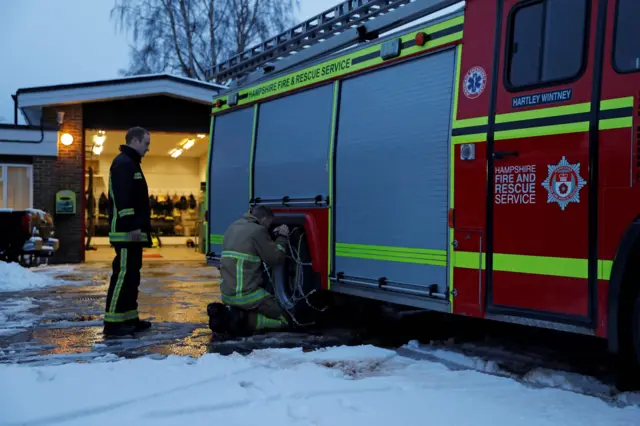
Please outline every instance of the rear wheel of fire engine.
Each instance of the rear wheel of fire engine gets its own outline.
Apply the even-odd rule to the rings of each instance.
[[[312,270],[310,252],[307,242],[307,237],[303,227],[291,228],[289,240],[289,251],[287,261],[275,268],[273,277],[275,294],[281,306],[293,316],[300,326],[310,325],[316,321],[321,313],[319,309],[323,306],[315,306],[320,285],[320,277]]]
[[[631,318],[631,332],[632,342],[635,354],[636,362],[636,369],[640,370],[640,291],[637,291],[633,311]]]

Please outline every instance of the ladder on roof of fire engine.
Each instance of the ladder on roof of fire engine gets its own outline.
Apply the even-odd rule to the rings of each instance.
[[[435,12],[462,2],[464,0],[346,0],[322,13],[254,47],[248,49],[213,67],[207,74],[207,80],[222,83],[252,74],[248,79],[253,80],[261,77],[266,73],[273,73],[316,58],[321,55],[326,55],[348,47],[352,44],[377,38],[379,34],[409,23]]]

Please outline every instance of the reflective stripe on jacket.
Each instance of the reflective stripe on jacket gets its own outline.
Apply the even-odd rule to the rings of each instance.
[[[270,236],[267,228],[260,224],[257,218],[250,214],[246,214],[230,225],[224,236],[220,266],[222,301],[229,304],[249,306],[259,301],[268,294],[263,288],[263,262],[272,267],[284,261],[286,257],[285,250],[287,238],[279,235],[274,243]]]

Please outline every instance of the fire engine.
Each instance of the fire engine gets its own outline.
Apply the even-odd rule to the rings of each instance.
[[[208,184],[208,258],[216,265],[227,226],[253,206],[269,205],[277,212],[278,220],[302,230],[312,278],[305,278],[305,285],[402,306],[591,335],[607,339],[611,352],[640,354],[640,107],[640,48],[633,31],[640,19],[640,3],[636,0],[350,0],[216,66],[210,73],[211,80],[231,82],[213,103]]]

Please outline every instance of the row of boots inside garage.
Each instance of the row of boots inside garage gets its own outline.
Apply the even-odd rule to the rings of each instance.
[[[160,196],[152,195],[149,198],[151,213],[151,222],[152,232],[164,236],[193,236],[197,234],[198,218],[198,209],[202,201],[193,194],[175,194],[158,195]],[[98,202],[98,214],[96,218],[95,229],[95,236],[108,236],[109,231],[108,214],[108,199],[106,194],[102,193],[99,197]],[[87,206],[91,205],[90,201],[88,196],[87,201]]]

